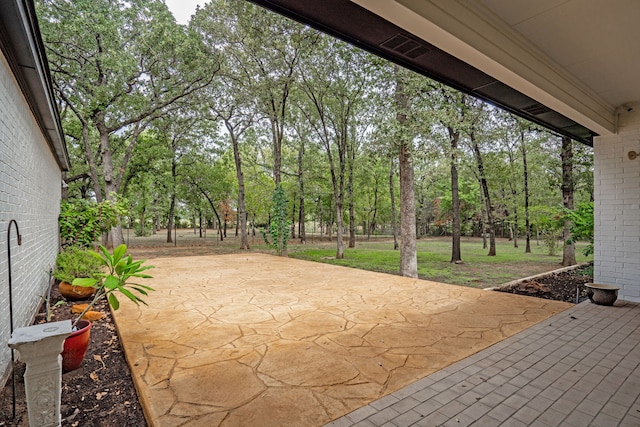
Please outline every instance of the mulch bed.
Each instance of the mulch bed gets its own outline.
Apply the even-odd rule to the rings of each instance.
[[[105,427],[146,427],[147,425],[113,321],[107,303],[103,300],[97,304],[96,309],[106,315],[100,320],[93,322],[89,346],[83,362],[79,369],[63,374],[62,381],[61,414],[63,426],[82,427],[86,426]],[[23,377],[25,365],[19,361],[16,365],[16,418],[12,420],[12,398],[11,379],[0,393],[0,426],[28,426]],[[71,302],[54,308],[51,322],[75,318],[71,313]],[[54,285],[51,294],[52,305],[63,299]],[[36,323],[44,323],[45,317],[44,306],[37,318]]]
[[[96,308],[105,314],[104,318],[93,323],[91,331],[91,341],[83,363],[77,370],[64,374],[62,380],[63,384],[61,409],[64,426],[80,427],[84,426],[107,427],[143,427],[147,426],[113,321],[108,305],[103,301]],[[592,282],[592,267],[583,267],[576,270],[555,273],[529,281],[519,283],[501,291],[575,303],[577,289],[580,302],[586,298],[585,283]],[[24,364],[16,363],[17,407],[16,418],[12,420],[12,401],[11,380],[0,392],[0,426],[28,426],[23,380]],[[70,303],[54,308],[52,322],[72,318]],[[53,304],[62,299],[55,285],[51,297]],[[38,315],[37,323],[44,323],[44,312]]]
[[[585,284],[593,282],[593,264],[588,264],[572,270],[553,273],[536,278],[533,280],[523,281],[496,289],[499,291],[537,297],[546,299],[576,303],[586,300],[587,296]]]

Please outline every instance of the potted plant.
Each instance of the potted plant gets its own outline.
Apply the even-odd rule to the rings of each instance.
[[[147,303],[138,295],[147,296],[149,291],[154,291],[151,287],[129,281],[133,278],[152,278],[143,272],[154,266],[143,266],[144,260],[134,261],[130,255],[126,255],[126,245],[120,245],[110,254],[105,247],[100,246],[101,253],[88,251],[100,264],[105,270],[93,277],[73,279],[73,286],[88,288],[93,288],[95,292],[90,302],[72,325],[74,331],[65,341],[63,353],[63,372],[68,372],[79,367],[85,355],[89,340],[91,326],[91,322],[82,319],[85,313],[92,309],[99,300],[106,299],[113,310],[117,310],[120,304],[116,294],[120,293],[135,303]]]
[[[65,249],[59,253],[56,259],[56,266],[53,275],[59,282],[59,291],[66,299],[74,301],[86,299],[94,295],[95,289],[91,287],[82,287],[72,285],[73,280],[77,278],[96,278],[101,271],[102,263],[91,254],[89,250],[76,246],[72,246]]]

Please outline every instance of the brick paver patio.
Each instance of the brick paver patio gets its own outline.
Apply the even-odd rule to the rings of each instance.
[[[586,301],[578,305],[378,400],[328,424],[332,427],[369,426],[402,427],[409,426],[576,426],[640,426],[640,304],[619,301],[612,307],[599,306]]]

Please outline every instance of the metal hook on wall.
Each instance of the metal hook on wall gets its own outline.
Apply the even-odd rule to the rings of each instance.
[[[11,259],[11,228],[12,224],[15,225],[17,236],[17,241],[18,245],[22,245],[22,239],[17,222],[13,219],[11,219],[7,229],[7,245],[8,267],[10,315],[10,332],[12,335],[14,330],[13,315],[12,292],[12,282]],[[12,371],[12,386],[13,408],[13,417],[15,420],[16,412],[16,401],[15,378],[15,372],[14,351],[12,347],[11,351]]]

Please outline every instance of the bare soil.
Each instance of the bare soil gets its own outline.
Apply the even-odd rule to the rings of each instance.
[[[552,273],[537,277],[532,280],[527,280],[503,287],[499,291],[548,299],[573,303],[578,303],[584,301],[587,297],[585,284],[593,281],[593,264],[589,264],[567,271]]]
[[[105,314],[104,318],[93,323],[91,334],[91,338],[87,354],[80,368],[63,375],[62,408],[63,425],[68,426],[125,427],[123,426],[143,427],[147,425],[111,315],[105,302],[96,308]],[[512,286],[502,291],[576,303],[576,289],[579,301],[586,298],[584,284],[592,281],[590,268],[582,268],[578,270],[552,274]],[[17,362],[15,375],[17,392],[16,407],[16,417],[12,419],[12,398],[11,379],[0,392],[0,427],[9,426],[27,427],[28,423],[23,380],[24,364]],[[159,256],[179,256],[207,254],[212,252],[209,248],[195,246],[187,247],[171,247],[165,243],[130,250],[136,258],[151,258]],[[72,318],[71,303],[65,302],[55,285],[51,295],[52,305],[61,300],[64,304],[54,308],[52,322]],[[35,322],[42,323],[45,319],[44,308]],[[228,250],[219,247],[217,252]]]
[[[90,426],[101,427],[146,427],[147,425],[110,312],[105,301],[97,304],[96,310],[104,314],[103,319],[93,322],[89,346],[83,362],[79,369],[63,374],[62,379],[61,416],[63,420],[61,425],[76,427]],[[0,392],[0,426],[28,426],[28,421],[23,378],[25,367],[23,363],[17,361],[15,374],[16,382],[16,418],[12,419],[13,411],[11,379]],[[54,285],[51,294],[52,306],[58,301],[63,301],[63,305],[53,308],[53,315],[51,321],[58,321],[72,318],[71,307],[72,303],[66,302]],[[36,323],[42,323],[46,320],[43,308],[37,317]]]

